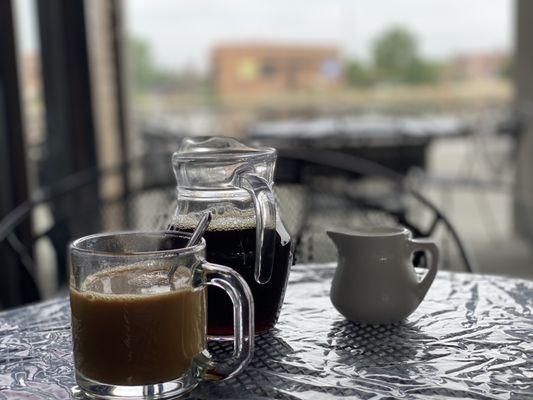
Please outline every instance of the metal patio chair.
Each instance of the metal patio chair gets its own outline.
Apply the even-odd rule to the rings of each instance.
[[[26,287],[0,291],[0,307],[9,307],[41,298],[38,287],[43,285],[43,271],[48,271],[49,279],[55,279],[58,287],[65,287],[67,280],[67,265],[68,243],[75,238],[103,230],[158,229],[165,227],[175,204],[175,181],[169,164],[170,153],[149,155],[113,169],[83,171],[68,177],[49,188],[39,191],[27,202],[20,205],[0,221],[0,253],[4,259],[9,259],[26,279]],[[353,228],[364,226],[399,224],[409,228],[415,237],[428,237],[435,233],[439,225],[443,227],[449,244],[454,246],[466,272],[472,270],[470,261],[457,232],[436,206],[418,192],[410,190],[403,176],[376,164],[356,157],[333,152],[301,150],[283,151],[278,156],[275,190],[281,216],[293,239],[296,263],[335,261],[337,255],[333,245],[324,233],[326,228]],[[118,178],[126,168],[130,183],[127,191],[117,192],[104,190],[105,182]],[[19,226],[33,219],[31,234],[23,239],[18,233]],[[426,261],[422,254],[416,254],[415,264],[424,267]],[[22,301],[17,295],[17,289],[34,294]],[[13,283],[3,274],[0,284],[12,288]]]

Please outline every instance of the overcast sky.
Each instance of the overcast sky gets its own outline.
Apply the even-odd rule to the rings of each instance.
[[[421,50],[424,55],[435,58],[443,58],[456,53],[474,51],[511,50],[513,35],[513,0],[267,0],[126,0],[127,28],[132,34],[146,39],[151,45],[157,61],[164,66],[177,67],[188,65],[204,68],[209,60],[209,50],[216,42],[239,40],[260,40],[334,43],[339,45],[344,55],[367,58],[373,38],[386,28],[398,24],[406,26],[418,36]]]
[[[367,59],[373,38],[385,29],[394,25],[404,25],[417,35],[422,53],[427,57],[442,58],[458,53],[476,51],[511,51],[513,36],[513,0],[240,0],[123,0],[126,14],[126,28],[132,34],[149,42],[156,60],[160,65],[171,68],[181,68],[188,65],[205,69],[209,59],[209,50],[215,44],[222,41],[282,41],[337,44],[345,56]],[[32,0],[17,1],[23,51],[32,51],[35,46],[35,19],[32,15]]]

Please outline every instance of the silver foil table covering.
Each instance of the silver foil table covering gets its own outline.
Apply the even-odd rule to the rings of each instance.
[[[335,311],[329,300],[329,286],[334,269],[331,264],[294,266],[277,330],[257,339],[254,360],[242,375],[227,382],[202,384],[190,395],[189,399],[331,399],[335,398],[358,399],[415,398],[533,399],[533,282],[499,277],[440,272],[426,298],[416,312],[404,322],[388,326],[374,326],[354,324],[346,321]],[[0,313],[0,399],[55,399],[83,398],[75,384],[71,348],[69,305],[67,299],[59,299]],[[213,346],[212,351],[221,354],[228,350],[221,346]]]

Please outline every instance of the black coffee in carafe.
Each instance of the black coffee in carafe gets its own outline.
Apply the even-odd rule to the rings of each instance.
[[[215,224],[208,229],[204,235],[206,242],[206,259],[210,262],[228,266],[240,273],[249,285],[253,295],[255,307],[255,324],[256,334],[270,330],[276,324],[283,300],[291,261],[291,243],[290,238],[282,225],[277,227],[275,234],[275,243],[273,254],[273,268],[270,280],[264,284],[257,283],[254,277],[255,265],[256,237],[256,226],[220,225]],[[218,336],[233,335],[232,310],[232,304],[226,293],[221,289],[214,287],[208,287],[208,334]],[[190,231],[191,227],[177,226],[181,230]]]
[[[283,300],[291,262],[291,242],[278,213],[272,189],[276,155],[273,148],[251,148],[231,138],[212,137],[208,138],[191,138],[184,140],[178,151],[173,154],[172,161],[177,183],[177,205],[172,224],[179,230],[192,231],[205,211],[211,211],[212,220],[204,236],[206,243],[206,259],[210,262],[230,267],[240,273],[250,287],[255,302],[255,333],[267,332],[276,324]],[[210,286],[208,290],[208,334],[222,336],[234,334],[231,316],[232,304],[228,296],[220,289]]]

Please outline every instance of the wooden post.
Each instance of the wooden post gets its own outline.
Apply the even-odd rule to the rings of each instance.
[[[533,242],[533,1],[527,0],[516,0],[515,6],[516,36],[516,46],[514,75],[515,83],[515,104],[517,113],[522,120],[523,130],[519,138],[517,163],[514,196],[514,219],[516,232]]]
[[[26,170],[26,160],[20,94],[12,3],[12,0],[2,0],[0,4],[0,220],[15,207],[28,199],[28,194]],[[39,295],[36,284],[20,258],[7,243],[1,243],[0,248],[0,308],[12,306],[39,299]],[[25,220],[12,233],[12,237],[26,247],[26,251],[31,254],[31,220]]]
[[[122,3],[117,0],[91,0],[86,3],[89,60],[91,67],[91,76],[93,83],[93,102],[95,114],[96,139],[99,167],[104,168],[115,167],[119,165],[124,165],[128,158],[128,137],[126,97],[125,92],[123,51],[124,47],[122,12]],[[121,173],[106,177],[101,182],[100,190],[103,198],[116,198],[120,196],[125,196],[129,189],[128,171],[124,168]],[[111,212],[114,218],[102,221],[104,229],[113,230],[126,228],[129,224],[129,214],[127,204],[115,204]]]
[[[41,52],[41,59],[46,114],[46,158],[40,169],[40,181],[43,186],[48,186],[76,172],[97,167],[96,137],[93,104],[93,92],[91,82],[87,39],[85,2],[81,0],[49,0],[37,2]],[[100,222],[97,214],[93,213],[87,214],[87,210],[94,210],[98,204],[99,196],[98,184],[91,184],[74,193],[56,200],[52,206],[53,215],[56,223],[64,217],[78,216],[72,224],[69,220],[57,230],[52,238],[57,257],[59,283],[66,283],[66,247],[68,242],[76,236],[99,230]]]

